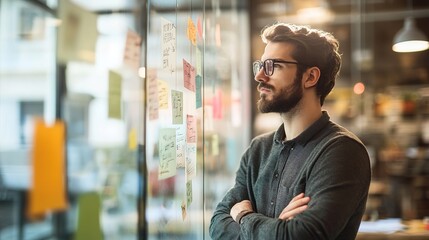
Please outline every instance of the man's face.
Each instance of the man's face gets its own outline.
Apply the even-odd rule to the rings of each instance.
[[[290,112],[292,110],[296,110],[296,108],[303,96],[303,91],[301,81],[301,77],[297,77],[297,65],[288,63],[274,63],[274,73],[270,76],[266,76],[262,68],[255,76],[255,80],[259,82],[258,89],[260,93],[260,98],[258,101],[258,109],[263,113],[273,112],[284,113]],[[270,42],[266,45],[264,53],[262,56],[261,61],[268,59],[275,59],[295,62],[297,61],[290,56],[293,49],[293,45],[286,43],[278,43]]]

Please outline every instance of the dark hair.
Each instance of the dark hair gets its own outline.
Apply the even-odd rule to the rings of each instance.
[[[277,23],[264,29],[263,29],[261,37],[264,43],[273,42],[289,42],[295,46],[295,50],[291,53],[293,58],[302,64],[298,65],[298,70],[297,77],[302,77],[302,75],[308,67],[319,67],[321,74],[316,87],[316,91],[320,99],[320,104],[323,105],[325,98],[333,88],[341,66],[341,56],[339,52],[339,42],[332,34],[318,29],[313,29],[306,26],[300,26],[292,24],[282,23]]]

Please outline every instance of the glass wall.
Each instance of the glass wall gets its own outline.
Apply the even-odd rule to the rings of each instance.
[[[134,1],[119,1],[109,4],[81,1],[44,1],[2,0],[0,18],[0,133],[0,239],[35,239],[51,237],[55,239],[137,239],[139,186],[138,155],[139,141],[142,137],[144,104],[143,99],[143,82],[138,73],[142,43],[140,4]]]
[[[146,113],[147,129],[146,139],[148,180],[148,193],[147,217],[149,239],[199,239],[208,238],[208,225],[215,206],[233,184],[233,179],[240,157],[250,139],[250,93],[248,88],[250,75],[249,61],[248,16],[245,2],[235,1],[230,2],[214,1],[185,1],[150,2],[149,9],[147,60],[147,109]]]
[[[241,154],[250,140],[251,129],[249,36],[247,1],[207,1],[185,0],[153,1],[124,0],[120,1],[48,0],[0,0],[0,133],[0,239],[208,239],[208,224],[215,206],[232,185]]]

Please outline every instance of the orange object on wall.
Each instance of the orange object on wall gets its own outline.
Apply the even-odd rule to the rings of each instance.
[[[27,213],[29,218],[36,218],[42,216],[50,211],[59,211],[67,209],[65,182],[65,151],[64,147],[65,143],[65,124],[59,120],[50,126],[46,125],[42,120],[37,120],[35,123],[33,142],[32,161],[32,180],[29,191],[28,200],[28,205]]]

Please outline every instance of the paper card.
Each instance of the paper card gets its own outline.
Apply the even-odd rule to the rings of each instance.
[[[186,144],[186,163],[185,167],[186,177],[186,181],[189,181],[193,179],[196,175],[196,143],[190,143]]]
[[[169,86],[167,82],[160,80],[158,80],[158,93],[159,109],[168,109],[169,90]]]
[[[65,172],[66,172],[65,165],[65,126],[63,122],[59,121],[55,122],[52,126],[48,126],[41,120],[35,120],[32,156],[32,184],[29,189],[27,214],[30,219],[36,218],[42,216],[48,212],[53,211],[65,210],[67,207],[65,184],[66,179]]]
[[[170,72],[170,73],[174,73],[176,70],[176,28],[174,24],[167,20],[163,18],[162,19],[161,21],[162,25],[162,66],[163,70],[166,70]]]
[[[111,71],[109,71],[109,80],[108,101],[108,117],[111,118],[121,119],[122,117],[121,99],[122,87],[122,76],[119,74],[115,72]]]
[[[197,37],[196,29],[195,25],[190,17],[188,17],[187,34],[188,39],[190,40],[193,45],[196,45],[197,41],[196,37]]]
[[[202,40],[203,36],[203,27],[201,17],[198,17],[197,22],[197,27],[199,39],[200,37]]]
[[[101,198],[99,194],[95,192],[86,192],[84,193],[80,193],[78,197],[78,201],[77,208],[78,206],[77,215],[77,224],[76,231],[74,236],[74,240],[85,240],[89,239],[94,240],[103,240],[103,232],[101,228],[100,220],[101,212]]]
[[[188,89],[195,92],[195,77],[196,75],[195,68],[190,65],[192,64],[188,63],[184,58],[183,60],[184,79],[184,87]]]
[[[202,57],[202,53],[198,47],[196,47],[196,74],[200,75],[201,77],[202,75],[202,66],[203,64],[202,59],[203,61]]]
[[[137,132],[135,128],[132,128],[129,133],[128,138],[128,146],[130,150],[136,150],[137,148]]]
[[[124,64],[133,68],[134,69],[138,69],[140,66],[141,45],[141,38],[139,34],[131,30],[128,30],[127,33],[125,46],[124,55]]]
[[[159,154],[160,160],[158,176],[159,179],[163,179],[171,177],[175,175],[176,173],[176,128],[163,128],[159,130]]]
[[[193,115],[187,115],[187,123],[186,121],[187,127],[187,143],[196,143],[197,134],[196,127],[196,117]]]
[[[186,193],[187,203],[187,207],[189,207],[191,203],[193,198],[192,195],[192,182],[191,180],[187,182],[186,185]]]
[[[185,164],[186,146],[186,129],[184,125],[181,125],[176,127],[176,158],[177,168],[185,168]]]
[[[172,104],[172,108],[173,124],[183,124],[183,92],[172,90],[171,93]]]
[[[213,115],[214,119],[221,119],[223,118],[222,99],[222,91],[219,89],[218,89],[213,97]]]
[[[152,70],[148,71],[148,75],[147,82],[148,80],[147,86],[148,104],[149,120],[154,120],[158,119],[159,115],[159,107],[158,86],[158,82],[156,74],[156,71],[152,69]]]
[[[202,77],[199,75],[197,75],[196,78],[196,107],[197,109],[202,107]]]
[[[58,7],[58,19],[61,19],[61,24],[58,30],[58,61],[64,63],[71,61],[85,62],[94,63],[96,54],[95,53],[97,38],[98,38],[97,23],[98,15],[70,1],[62,0]]]
[[[218,134],[213,134],[212,137],[212,155],[214,156],[218,156],[219,154],[219,138]]]

